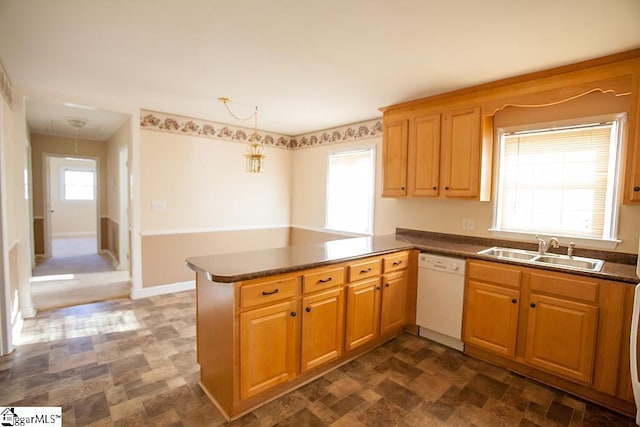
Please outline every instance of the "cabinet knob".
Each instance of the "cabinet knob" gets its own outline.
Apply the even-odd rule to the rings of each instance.
[[[386,282],[385,287],[389,288],[391,286],[389,285],[391,284],[387,283]]]
[[[433,190],[437,190],[437,187],[435,186],[432,187]]]
[[[640,190],[640,186],[634,186],[633,189],[634,192],[639,192]]]
[[[530,306],[531,308],[535,308],[536,306],[536,304],[535,303],[531,303]]]
[[[307,313],[311,312],[311,307],[306,307],[305,310]]]
[[[445,190],[449,190],[449,187],[447,186],[446,185]]]
[[[379,291],[381,290],[381,287],[380,286],[376,286],[376,290]]]
[[[510,301],[514,304],[518,303],[517,302],[517,298],[516,300],[515,298]]]
[[[403,186],[399,188],[402,190],[405,190],[405,187]]]
[[[296,312],[292,312],[290,313],[291,317],[296,317],[297,313]]]

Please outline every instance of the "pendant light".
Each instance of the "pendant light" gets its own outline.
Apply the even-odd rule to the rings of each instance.
[[[242,121],[247,121],[253,118],[254,120],[254,127],[253,132],[250,138],[250,144],[245,155],[246,161],[246,172],[253,173],[259,173],[264,171],[264,160],[265,158],[263,145],[260,140],[257,130],[258,108],[259,107],[255,106],[254,113],[248,117],[242,118],[233,113],[228,104],[230,99],[225,97],[221,97],[217,99],[223,103],[229,114],[236,119]]]

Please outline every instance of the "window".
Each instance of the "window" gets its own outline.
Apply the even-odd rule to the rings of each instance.
[[[330,153],[328,160],[327,203],[327,213],[326,228],[334,230],[367,234],[372,234],[373,221],[374,179],[374,148],[368,148],[359,150]]]
[[[64,200],[95,200],[95,173],[91,170],[82,170],[64,169]]]
[[[620,139],[622,116],[602,121],[587,121],[569,126],[540,129],[521,129],[509,132],[500,132],[500,151],[495,221],[495,230],[545,234],[601,240],[615,240],[617,219],[617,189]]]

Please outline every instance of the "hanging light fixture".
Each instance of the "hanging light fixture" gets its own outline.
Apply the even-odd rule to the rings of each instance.
[[[245,155],[246,161],[246,172],[253,173],[259,173],[264,171],[264,160],[265,158],[263,145],[260,140],[257,130],[258,107],[256,106],[253,114],[245,118],[239,117],[233,113],[228,105],[230,99],[225,97],[221,97],[217,99],[223,103],[231,116],[240,121],[247,121],[253,118],[254,120],[254,127],[253,132],[250,138],[250,144]]]
[[[80,129],[86,126],[87,122],[87,120],[80,118],[68,118],[66,119],[68,124],[75,129],[74,136],[74,145],[75,153],[78,153],[78,133]]]

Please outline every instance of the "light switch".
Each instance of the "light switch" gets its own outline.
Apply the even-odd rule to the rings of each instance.
[[[165,211],[166,209],[166,201],[162,200],[163,201],[152,201],[151,204],[151,210],[152,212]]]

